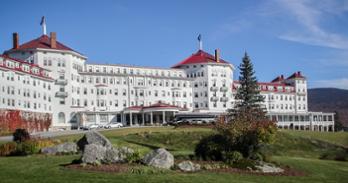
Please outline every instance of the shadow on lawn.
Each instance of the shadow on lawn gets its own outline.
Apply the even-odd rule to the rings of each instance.
[[[149,148],[153,150],[160,148],[164,148],[169,151],[175,151],[175,149],[171,149],[166,147],[157,146],[144,143],[134,141],[130,140],[124,140],[125,142],[137,145],[143,146]]]

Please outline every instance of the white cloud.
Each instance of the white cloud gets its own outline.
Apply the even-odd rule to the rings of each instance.
[[[348,78],[338,78],[340,79],[325,80],[321,80],[315,81],[311,83],[310,82],[311,87],[316,88],[333,88],[348,89]]]
[[[336,16],[341,14],[347,11],[346,5],[348,1],[316,0],[281,0],[275,2],[279,3],[280,7],[284,9],[284,13],[292,18],[297,22],[298,26],[292,26],[294,27],[278,37],[281,39],[298,42],[306,44],[313,45],[329,47],[341,49],[348,49],[348,38],[344,35],[337,34],[326,30],[320,25],[321,21],[325,20],[325,17]]]

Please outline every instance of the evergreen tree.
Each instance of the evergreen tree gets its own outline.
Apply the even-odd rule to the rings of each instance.
[[[258,86],[257,79],[255,75],[255,72],[253,68],[253,65],[247,53],[246,52],[239,67],[240,71],[239,81],[240,85],[240,86],[237,91],[237,93],[235,97],[236,103],[235,109],[231,111],[233,116],[238,115],[238,114],[243,115],[253,116],[253,119],[257,119],[260,116],[263,120],[265,116],[265,113],[261,106],[261,104],[264,100],[263,96],[260,93]]]
[[[340,120],[339,114],[338,111],[334,111],[335,114],[334,119],[335,122],[334,127],[335,131],[341,131],[343,128],[343,126]]]

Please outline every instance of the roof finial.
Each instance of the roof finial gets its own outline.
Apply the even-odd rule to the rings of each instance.
[[[45,16],[42,16],[42,18],[40,24],[42,27],[43,35],[44,35],[48,34],[46,32],[46,23]]]
[[[202,38],[201,34],[199,34],[197,40],[198,38],[199,46],[199,50],[203,50],[203,47]]]

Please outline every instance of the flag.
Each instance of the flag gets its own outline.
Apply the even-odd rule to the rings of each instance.
[[[45,16],[42,16],[42,18],[40,23],[41,27],[43,24],[46,24],[45,20]]]
[[[197,41],[201,41],[201,37],[202,39],[201,34],[199,34],[197,39],[199,40]]]

